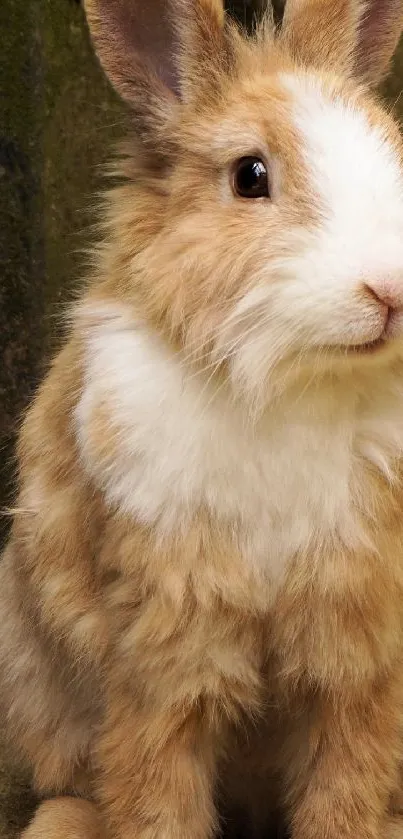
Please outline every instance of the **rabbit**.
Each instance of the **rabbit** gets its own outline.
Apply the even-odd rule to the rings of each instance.
[[[128,106],[130,130],[113,169],[114,181],[100,207],[100,237],[82,293],[70,309],[68,335],[23,419],[18,442],[18,488],[10,535],[0,566],[0,697],[10,736],[31,768],[38,794],[57,798],[41,805],[26,837],[107,835],[113,839],[209,839],[239,810],[252,814],[249,835],[264,830],[273,807],[281,806],[291,839],[399,839],[403,708],[403,148],[398,126],[375,92],[387,69],[403,26],[403,0],[288,0],[280,29],[273,24],[269,10],[251,37],[238,30],[216,0],[88,0],[84,5],[94,46],[107,76]]]

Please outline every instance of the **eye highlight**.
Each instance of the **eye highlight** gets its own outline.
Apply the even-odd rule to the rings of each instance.
[[[270,194],[268,177],[266,165],[262,159],[252,156],[245,156],[236,161],[233,168],[232,180],[233,190],[236,195],[241,197],[250,199],[265,198],[270,198]]]

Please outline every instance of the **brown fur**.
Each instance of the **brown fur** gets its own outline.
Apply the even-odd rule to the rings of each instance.
[[[278,594],[255,577],[239,551],[236,520],[223,527],[202,507],[185,533],[175,532],[161,544],[153,530],[107,503],[102,487],[88,477],[77,446],[72,414],[85,387],[83,347],[97,314],[77,305],[69,340],[55,361],[24,421],[18,451],[20,488],[10,541],[0,566],[1,698],[11,734],[33,769],[39,792],[76,792],[93,798],[99,806],[62,797],[41,806],[23,839],[98,839],[102,832],[117,839],[208,839],[219,824],[214,801],[221,800],[224,812],[234,804],[252,813],[255,824],[265,825],[275,798],[284,805],[295,839],[393,839],[403,836],[398,810],[403,689],[401,519],[402,488],[370,474],[365,476],[374,505],[371,517],[361,517],[370,548],[353,551],[339,538],[311,546],[310,554],[295,557]],[[282,38],[275,38],[269,22],[249,45],[224,22],[220,3],[196,1],[178,31],[166,26],[165,13],[186,9],[183,3],[150,3],[153,39],[141,42],[141,4],[86,2],[95,43],[112,81],[133,105],[141,137],[134,138],[119,170],[125,181],[106,200],[104,220],[105,239],[95,257],[94,279],[83,298],[105,307],[117,300],[142,317],[172,347],[204,357],[219,321],[268,253],[268,229],[259,235],[260,207],[256,204],[253,242],[242,201],[231,214],[214,200],[224,172],[244,150],[282,155],[282,218],[315,226],[320,217],[288,111],[289,101],[274,74],[311,61],[317,29],[327,29],[314,51],[324,85],[364,107],[371,120],[382,120],[395,137],[393,124],[351,79],[334,80],[332,70],[350,75],[352,45],[360,20],[360,3],[292,3]],[[98,463],[106,469],[114,462],[120,433],[107,403],[94,404],[89,444]],[[170,61],[178,36],[183,48],[176,67]],[[196,100],[195,65],[203,68],[203,82]],[[221,240],[206,254],[206,241],[220,229]],[[272,107],[269,121],[260,107],[262,94]],[[340,20],[347,29],[340,44]],[[273,218],[273,235],[281,224]]]
[[[32,823],[23,833],[21,839],[53,839],[57,838],[64,839],[101,839],[102,835],[96,810],[89,802],[66,798],[61,798],[54,800],[49,800],[41,805]]]
[[[400,0],[390,2],[361,0],[354,2],[347,0],[287,0],[285,8],[284,23],[284,33],[295,55],[306,64],[322,69],[326,68],[344,75],[351,74],[370,85],[377,85],[382,77],[388,73],[391,57],[398,42],[403,26],[403,8]],[[343,18],[344,24],[342,30],[336,23]]]

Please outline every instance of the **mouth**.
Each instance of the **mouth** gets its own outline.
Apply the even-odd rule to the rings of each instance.
[[[350,358],[351,357],[366,357],[381,354],[390,343],[384,333],[383,335],[374,340],[360,344],[340,344],[327,346],[326,349],[329,353],[338,357]]]
[[[355,345],[347,345],[339,349],[343,349],[346,354],[361,355],[368,355],[376,353],[382,350],[387,345],[387,341],[384,335],[372,341],[363,344]]]

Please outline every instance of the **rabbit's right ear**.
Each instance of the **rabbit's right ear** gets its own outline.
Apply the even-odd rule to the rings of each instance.
[[[212,53],[221,51],[221,38],[224,26],[223,0],[84,0],[86,14],[94,46],[103,68],[117,91],[132,107],[142,128],[157,128],[169,116],[176,99],[184,97],[190,80],[186,77],[198,60],[201,66],[211,57],[213,64],[218,56]]]
[[[286,0],[282,34],[297,59],[307,65],[353,77],[358,81],[370,86],[377,86],[388,71],[390,62],[403,28],[403,0]]]

